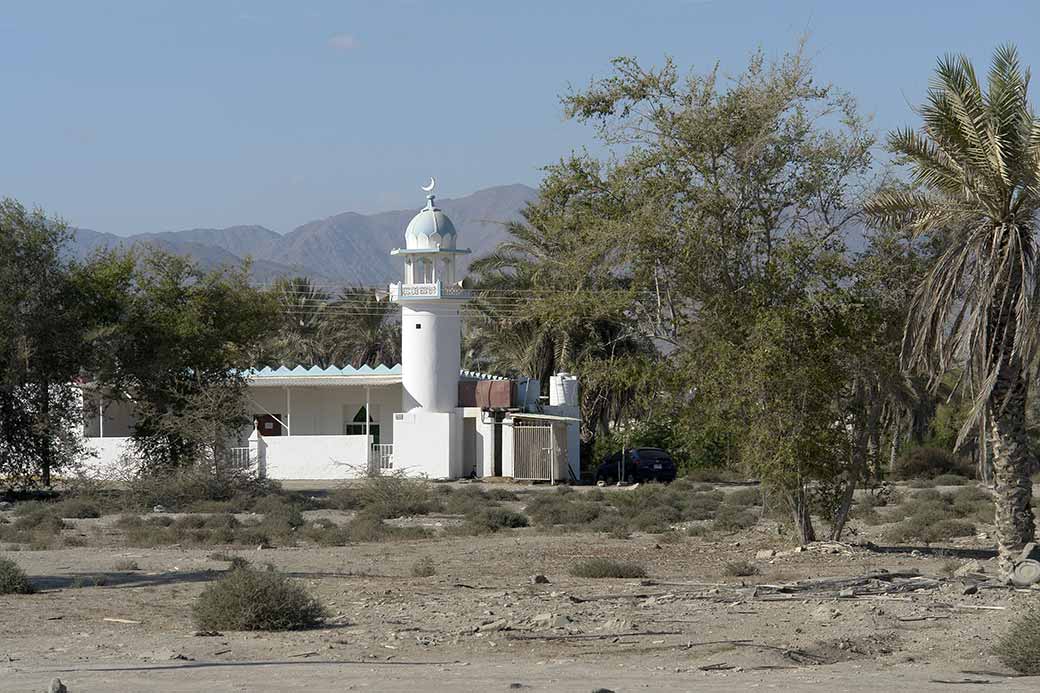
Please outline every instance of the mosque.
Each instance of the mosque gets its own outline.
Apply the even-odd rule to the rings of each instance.
[[[244,465],[254,465],[261,476],[282,480],[329,480],[354,478],[373,473],[399,473],[430,478],[501,477],[554,483],[580,480],[578,381],[565,372],[551,377],[546,398],[541,395],[541,383],[532,379],[513,379],[461,369],[462,307],[473,297],[457,275],[457,259],[471,251],[458,247],[458,234],[450,218],[437,207],[433,193],[404,230],[405,246],[390,252],[402,259],[403,280],[389,285],[389,299],[401,307],[401,363],[358,368],[268,367],[247,372],[248,400],[255,425],[230,444],[233,459]],[[82,390],[87,416],[84,423],[85,467],[97,477],[114,474],[125,454],[134,422],[133,402],[109,400],[87,387]]]

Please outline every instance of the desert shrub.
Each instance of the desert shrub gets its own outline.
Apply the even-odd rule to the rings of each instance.
[[[647,531],[665,531],[671,525],[681,521],[707,519],[713,516],[723,501],[723,494],[717,491],[699,492],[691,492],[692,484],[681,484],[677,482],[670,485],[648,484],[633,490],[611,492],[603,495],[633,527]]]
[[[903,480],[916,479],[931,479],[946,474],[955,474],[969,478],[975,478],[975,469],[969,460],[940,448],[926,447],[917,447],[898,458],[893,468],[893,474],[895,478]]]
[[[410,571],[413,577],[430,577],[436,574],[436,567],[432,558],[428,556],[424,556],[412,564]]]
[[[459,515],[468,515],[482,510],[491,505],[496,505],[498,501],[491,501],[478,487],[470,486],[447,495],[444,507],[447,513]]]
[[[762,505],[762,497],[761,490],[756,487],[748,487],[734,490],[723,495],[723,504],[734,507],[741,508],[745,508]]]
[[[272,493],[277,487],[274,483],[248,474],[229,474],[225,476],[217,476],[209,469],[202,465],[169,472],[139,475],[129,483],[129,495],[140,508],[149,510],[155,506],[162,506],[168,510],[187,511],[199,504],[210,502],[225,502],[235,500],[236,504],[247,505],[252,498]]]
[[[699,537],[704,538],[709,537],[713,534],[714,530],[711,524],[702,524],[692,525],[687,528],[686,534],[691,537]]]
[[[488,532],[494,532],[502,529],[528,527],[529,522],[527,516],[521,513],[493,507],[479,510],[466,517],[466,524],[472,525]]]
[[[270,496],[262,499],[254,506],[256,512],[261,513],[264,517],[258,526],[269,535],[280,538],[284,542],[289,542],[294,532],[306,523],[299,507],[283,498],[275,496]]]
[[[518,500],[518,496],[516,492],[508,489],[497,487],[490,487],[485,493],[486,497],[491,500],[497,502],[514,501]]]
[[[345,485],[336,489],[329,494],[326,499],[326,503],[327,507],[345,511],[350,511],[362,509],[362,496],[357,487],[352,485]]]
[[[365,512],[385,519],[416,515],[423,515],[437,510],[440,506],[431,493],[429,482],[421,479],[412,479],[398,473],[384,475],[374,475],[366,478],[358,487],[359,499]]]
[[[713,529],[720,531],[736,531],[750,528],[756,525],[758,521],[758,516],[752,511],[731,505],[723,504],[719,509],[712,524]]]
[[[724,575],[734,577],[745,577],[757,575],[761,572],[757,566],[745,560],[727,562],[723,565],[722,572]]]
[[[195,624],[200,630],[271,631],[296,630],[313,627],[322,623],[326,615],[324,607],[301,586],[274,570],[257,570],[247,566],[233,569],[218,581],[207,586],[193,605],[192,613]]]
[[[661,544],[676,544],[684,542],[686,539],[686,535],[680,531],[671,530],[661,533],[657,540]]]
[[[1034,606],[1013,621],[1010,627],[998,640],[994,647],[994,652],[1001,662],[1016,672],[1028,676],[1040,676],[1040,607]]]
[[[965,477],[958,474],[942,474],[933,479],[934,484],[938,486],[962,486],[967,484],[971,481]]]
[[[567,488],[570,493],[534,493],[524,509],[533,523],[539,526],[548,527],[555,525],[586,525],[592,522],[599,516],[603,509],[601,504],[582,499],[579,494],[574,493],[569,487],[559,487],[562,489]]]
[[[943,510],[934,505],[922,508],[886,531],[885,536],[887,540],[898,543],[903,543],[913,540],[918,540],[927,543],[932,543],[958,537],[969,536],[975,533],[975,526],[967,520],[958,519],[950,512]]]
[[[683,515],[683,519],[688,520],[702,520],[711,519],[718,510],[722,503],[723,495],[721,492],[715,490],[706,492],[695,492],[689,496]]]
[[[33,587],[25,573],[17,564],[9,559],[0,557],[0,594],[29,594],[34,591]]]
[[[397,527],[387,524],[377,514],[362,512],[357,515],[345,528],[350,542],[359,543],[381,542],[386,541],[419,539],[429,537],[429,531],[420,527]]]
[[[625,539],[630,538],[631,535],[627,520],[618,513],[611,511],[607,511],[600,514],[588,527],[593,531],[606,533],[613,538],[620,538]]]
[[[113,524],[115,528],[123,530],[140,527],[144,525],[144,520],[139,515],[133,514],[123,514],[118,516]]]
[[[116,562],[114,566],[114,570],[119,571],[137,571],[141,569],[135,560],[125,559]]]
[[[61,517],[54,514],[49,510],[41,509],[19,516],[12,525],[17,530],[31,530],[52,533],[57,533],[68,527]]]
[[[603,558],[592,558],[577,563],[570,568],[570,574],[575,577],[592,578],[640,578],[647,576],[646,570],[640,565],[636,563],[619,561]]]
[[[83,498],[74,497],[62,501],[55,504],[52,511],[56,516],[64,518],[101,518],[102,512],[100,507],[96,502]]]
[[[630,526],[634,529],[648,533],[657,534],[670,531],[672,523],[677,522],[681,519],[681,514],[673,508],[663,507],[656,507],[647,510],[637,515],[629,520]]]
[[[350,542],[350,536],[348,531],[331,520],[319,519],[303,527],[301,533],[304,537],[320,546],[343,546]]]

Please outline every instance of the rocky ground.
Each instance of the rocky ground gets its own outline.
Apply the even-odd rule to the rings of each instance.
[[[108,532],[113,518],[73,520],[88,546],[7,553],[32,577],[38,593],[0,597],[0,691],[42,691],[57,676],[73,691],[290,690],[465,690],[654,691],[763,689],[861,691],[883,688],[931,690],[1037,690],[1040,679],[1012,677],[990,650],[1018,611],[1040,601],[1040,592],[997,587],[986,580],[995,572],[984,539],[968,536],[941,548],[874,545],[868,528],[858,529],[853,545],[826,544],[792,547],[765,524],[740,532],[702,537],[635,533],[631,538],[527,528],[471,537],[456,536],[322,548],[314,546],[227,550],[254,563],[268,563],[298,579],[327,605],[332,616],[322,629],[288,633],[199,633],[191,623],[191,603],[204,586],[229,567],[212,548],[133,548],[119,545]],[[569,577],[569,567],[589,556],[633,561],[647,568],[646,579],[593,579]],[[430,556],[437,574],[423,578],[410,576],[414,562]],[[410,522],[438,527],[457,519],[427,515]],[[735,562],[750,562],[758,575],[731,576]],[[318,510],[305,515],[336,519],[342,511]]]

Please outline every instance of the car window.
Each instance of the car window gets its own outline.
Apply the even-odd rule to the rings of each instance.
[[[671,457],[667,452],[659,450],[639,450],[638,454],[641,459],[654,460],[660,460],[671,461]]]

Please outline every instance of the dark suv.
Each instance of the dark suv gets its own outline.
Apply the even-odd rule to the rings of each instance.
[[[657,448],[634,448],[625,451],[625,459],[623,469],[621,465],[622,452],[618,452],[605,458],[597,469],[595,477],[596,482],[615,483],[620,480],[629,483],[649,481],[668,482],[674,481],[676,477],[676,465],[667,451]]]

